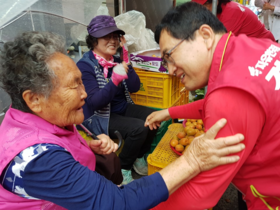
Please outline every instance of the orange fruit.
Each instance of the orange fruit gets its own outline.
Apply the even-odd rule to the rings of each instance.
[[[195,136],[196,137],[197,137],[203,134],[204,133],[200,133],[202,132],[200,131],[196,133]]]
[[[193,124],[189,121],[188,121],[184,124],[187,126],[191,124]]]
[[[194,129],[189,129],[188,131],[187,129],[187,134],[188,136],[192,136],[196,134],[196,130]]]
[[[202,130],[202,125],[201,124],[197,124],[196,127],[198,130]]]
[[[189,142],[191,143],[195,137],[193,136],[188,136]]]
[[[185,137],[186,136],[185,132],[179,132],[177,135],[178,138],[181,139]]]
[[[175,146],[175,150],[179,152],[183,152],[184,150],[184,146],[180,144],[179,144]]]
[[[196,122],[198,120],[194,119],[190,119],[191,122]]]
[[[203,125],[203,121],[200,119],[198,119],[197,122],[197,124]]]
[[[177,139],[173,139],[170,141],[170,144],[172,147],[176,147],[174,146],[178,145],[178,143],[179,143]]]
[[[187,138],[183,138],[179,140],[179,144],[180,144],[184,146],[188,145],[189,143],[189,139]]]

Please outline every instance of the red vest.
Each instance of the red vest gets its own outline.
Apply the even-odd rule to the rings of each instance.
[[[223,60],[221,71],[219,70],[223,52],[228,35],[227,33],[221,39],[217,45],[212,63],[208,85],[208,91],[206,97],[213,91],[219,88],[226,87],[234,87],[246,91],[255,97],[262,107],[265,113],[265,123],[262,131],[253,150],[239,171],[234,178],[233,182],[242,193],[245,194],[244,198],[249,209],[268,209],[267,205],[261,199],[254,196],[252,192],[255,188],[261,195],[268,196],[264,199],[273,209],[280,205],[280,107],[280,45],[269,40],[250,38],[244,35],[236,37],[232,34],[227,45]],[[204,109],[202,114],[204,118]]]
[[[69,130],[63,129],[56,126],[33,114],[25,113],[15,109],[10,108],[6,114],[0,128],[0,175],[4,169],[11,161],[15,156],[25,149],[33,145],[43,143],[49,143],[56,144],[66,149],[70,152],[74,159],[93,171],[95,170],[95,156],[83,138],[79,134],[74,126],[69,126]],[[36,210],[40,209],[49,210],[59,210],[66,209],[48,201],[42,200],[35,200],[23,198],[6,190],[0,184],[0,209],[7,209],[14,210],[18,209],[23,210]]]

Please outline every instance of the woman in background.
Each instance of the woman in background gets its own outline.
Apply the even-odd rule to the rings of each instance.
[[[139,175],[147,175],[147,164],[144,155],[150,148],[152,142],[156,134],[157,130],[152,131],[144,126],[145,118],[155,110],[146,107],[133,104],[129,94],[138,91],[140,87],[140,81],[138,76],[132,67],[128,62],[127,54],[127,50],[123,44],[125,62],[115,55],[120,44],[120,38],[124,43],[124,31],[120,30],[116,25],[112,16],[100,15],[92,19],[88,27],[89,35],[85,38],[90,51],[84,54],[83,58],[78,61],[77,65],[82,73],[82,78],[88,97],[85,101],[84,110],[85,120],[83,123],[89,130],[97,134],[106,133],[112,138],[116,138],[114,133],[117,129],[121,134],[125,141],[124,146],[119,156],[123,175],[123,184],[127,184],[133,180],[131,173],[132,167]]]

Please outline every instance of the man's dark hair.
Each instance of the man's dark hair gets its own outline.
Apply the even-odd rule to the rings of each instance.
[[[203,24],[209,25],[215,33],[226,33],[227,31],[223,24],[209,11],[203,6],[197,3],[193,2],[187,2],[172,9],[168,11],[168,12],[163,18],[160,24],[156,26],[155,35],[155,39],[157,43],[159,43],[161,31],[165,30],[169,33],[175,38],[179,39],[194,40],[194,35],[195,31],[199,29]]]
[[[86,37],[86,41],[87,45],[90,50],[93,50],[96,45],[97,47],[98,42],[98,38],[94,37],[90,35],[87,35]]]
[[[232,1],[230,0],[220,0],[218,1],[217,10],[217,14],[221,14],[222,12],[222,4],[226,5],[228,3]],[[206,3],[212,4],[212,0],[207,0]]]

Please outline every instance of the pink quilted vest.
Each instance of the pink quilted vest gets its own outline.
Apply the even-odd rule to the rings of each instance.
[[[83,138],[82,138],[73,125],[68,127],[69,130],[63,129],[54,125],[35,115],[27,113],[11,108],[10,108],[6,114],[5,118],[2,123],[0,129],[0,174],[13,158],[23,150],[33,145],[43,143],[50,143],[58,145],[66,149],[71,153],[75,160],[80,162],[83,165],[94,171],[96,161],[95,156]],[[23,198],[6,190],[0,184],[0,209],[9,209],[34,210],[32,209],[41,210],[60,210],[64,208],[45,200],[34,200]]]

